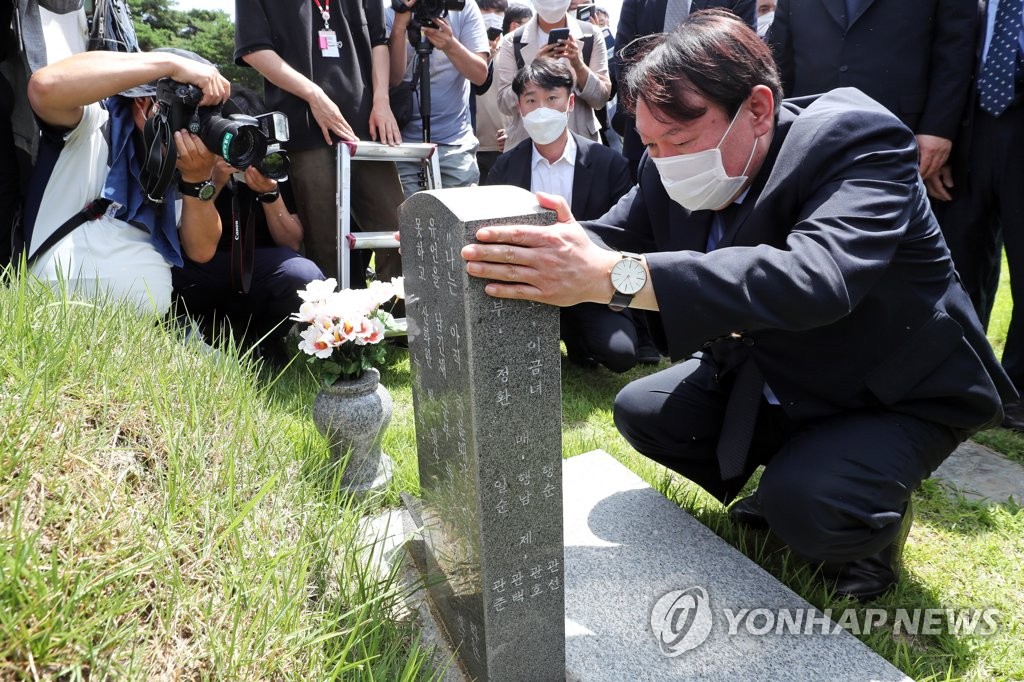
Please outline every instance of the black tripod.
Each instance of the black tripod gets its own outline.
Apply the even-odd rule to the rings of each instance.
[[[413,89],[418,91],[418,95],[423,142],[429,143],[431,136],[430,122],[431,114],[430,65],[430,58],[434,48],[422,30],[423,24],[414,15],[408,28],[408,40],[414,47],[416,55],[416,65],[413,77]],[[421,168],[418,174],[419,184],[422,189],[429,189],[426,167]]]
[[[418,79],[418,95],[421,121],[423,130],[422,137],[424,142],[430,142],[430,120],[431,110],[430,87],[430,57],[434,48],[422,30],[423,24],[414,16],[410,23],[408,31],[408,39],[414,47],[416,55],[416,69],[413,76],[414,90]]]

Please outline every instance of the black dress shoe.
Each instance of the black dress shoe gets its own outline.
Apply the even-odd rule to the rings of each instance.
[[[1008,429],[1024,432],[1024,401],[1015,401],[1004,405],[1003,404],[1004,416],[1001,426]]]
[[[913,504],[908,500],[898,534],[892,543],[874,555],[843,564],[832,564],[826,563],[822,565],[822,575],[834,588],[837,594],[852,597],[860,601],[868,601],[882,594],[895,586],[899,579],[902,567],[903,550],[913,522]]]
[[[760,529],[768,529],[769,525],[763,513],[759,496],[756,490],[753,494],[737,501],[729,508],[728,513],[729,517],[736,523],[750,527]]]
[[[657,347],[651,342],[642,342],[638,343],[637,352],[637,360],[638,364],[653,365],[659,364],[663,359],[661,354]]]

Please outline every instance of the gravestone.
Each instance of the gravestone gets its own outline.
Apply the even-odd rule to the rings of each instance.
[[[425,575],[431,599],[467,673],[478,680],[539,682],[565,679],[565,666],[559,321],[558,308],[526,301],[496,299],[484,293],[485,281],[468,276],[460,251],[482,226],[502,224],[553,224],[555,213],[539,208],[532,193],[508,185],[426,191],[415,194],[399,209],[421,498],[409,504],[424,539],[413,555]]]

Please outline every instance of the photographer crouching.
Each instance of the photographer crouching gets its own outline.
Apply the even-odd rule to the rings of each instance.
[[[168,47],[147,53],[85,52],[36,70],[29,83],[29,100],[42,128],[39,157],[29,188],[25,213],[26,255],[34,275],[51,283],[65,282],[70,293],[103,300],[129,301],[141,312],[166,313],[171,304],[171,265],[183,265],[183,255],[198,263],[214,256],[222,225],[213,203],[185,193],[178,221],[172,177],[176,174],[184,186],[194,186],[210,179],[215,158],[196,134],[155,124],[163,107],[155,100],[157,79],[166,78],[178,83],[195,86],[199,107],[217,107],[227,99],[231,87],[212,64],[192,53]]]
[[[316,279],[324,279],[323,273],[312,261],[298,254],[304,233],[287,180],[288,158],[279,145],[288,139],[287,118],[279,112],[264,113],[265,107],[258,94],[234,83],[231,98],[223,107],[223,113],[230,122],[251,124],[261,129],[271,146],[248,168],[236,168],[220,157],[213,168],[212,187],[213,202],[225,227],[213,257],[206,263],[195,262],[186,257],[184,265],[172,270],[176,310],[194,319],[207,341],[213,344],[222,331],[230,330],[235,340],[245,347],[255,345],[257,354],[278,365],[287,359],[282,342],[288,326],[280,324],[300,307],[297,291]]]

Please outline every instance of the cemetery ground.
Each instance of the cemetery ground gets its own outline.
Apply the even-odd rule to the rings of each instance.
[[[338,493],[338,469],[328,460],[327,445],[311,423],[310,406],[318,387],[300,357],[283,373],[270,372],[229,348],[216,353],[168,328],[115,307],[65,301],[44,288],[19,279],[0,290],[0,679],[283,679],[406,680],[435,678],[440,672],[419,639],[417,623],[397,616],[405,588],[395,575],[380,576],[367,569],[359,518],[399,504],[399,492],[419,492],[408,356],[398,351],[381,375],[396,404],[383,446],[396,462],[395,478],[383,496],[359,504]],[[981,504],[950,495],[939,483],[929,480],[915,496],[917,519],[906,550],[906,576],[896,591],[865,605],[833,597],[816,581],[811,568],[795,559],[769,534],[734,527],[719,504],[689,483],[632,452],[612,425],[610,404],[618,388],[651,368],[621,376],[563,365],[563,456],[603,448],[820,609],[992,608],[998,610],[998,628],[992,635],[906,635],[879,628],[861,639],[915,680],[1024,680],[1024,577],[1024,510],[1012,503]],[[977,439],[1024,462],[1024,437],[995,428]],[[1010,304],[1004,293],[990,329],[995,342],[1003,337]]]

